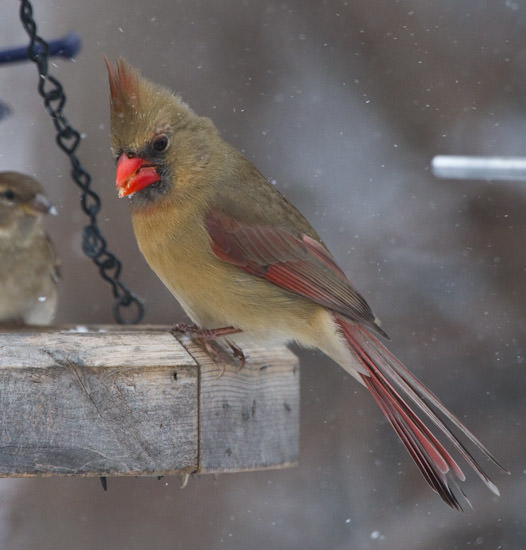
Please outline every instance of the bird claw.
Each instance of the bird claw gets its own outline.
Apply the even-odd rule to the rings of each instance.
[[[243,351],[238,347],[231,342],[227,340],[227,343],[230,348],[232,352],[233,357],[240,360],[240,365],[239,370],[241,370],[245,365],[246,361],[246,357]]]
[[[192,338],[204,341],[207,340],[215,340],[216,338],[242,332],[241,330],[231,326],[225,327],[221,327],[214,329],[203,329],[194,324],[176,323],[169,332],[174,333],[178,333],[189,336]]]
[[[203,329],[194,324],[176,323],[170,331],[173,335],[180,334],[189,336],[193,340],[195,340],[202,345],[206,352],[211,356],[215,363],[222,363],[221,354],[226,352],[216,341],[217,338],[226,336],[242,332],[241,330],[231,326],[212,329]],[[246,357],[242,350],[231,342],[226,340],[234,358],[239,359],[241,363],[240,369],[243,368],[246,362]],[[223,364],[220,376],[224,374],[225,369]]]

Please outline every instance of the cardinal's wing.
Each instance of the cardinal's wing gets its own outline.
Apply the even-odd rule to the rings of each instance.
[[[355,290],[323,244],[305,234],[294,235],[285,228],[258,224],[248,224],[235,219],[220,211],[212,210],[206,218],[205,223],[211,242],[212,249],[218,258],[236,266],[248,273],[263,278],[280,287],[309,299],[352,320],[373,328],[385,337],[384,331],[377,325],[373,312],[363,297]]]

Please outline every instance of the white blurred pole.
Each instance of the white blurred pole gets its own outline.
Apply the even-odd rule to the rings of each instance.
[[[433,175],[438,178],[461,179],[504,180],[509,180],[526,181],[526,157],[491,157],[444,155],[439,155],[432,158],[431,168]]]

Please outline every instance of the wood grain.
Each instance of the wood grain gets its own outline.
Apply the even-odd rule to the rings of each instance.
[[[263,349],[253,346],[243,349],[248,359],[241,370],[237,364],[227,363],[220,366],[196,344],[188,343],[187,348],[200,365],[200,435],[200,472],[222,472],[282,467],[290,466],[298,461],[299,407],[299,371],[297,358],[286,348]]]
[[[299,371],[296,357],[284,347],[273,350],[250,347],[246,350],[249,360],[242,370],[230,360],[221,367],[198,345],[183,338],[183,344],[172,336],[166,326],[121,327],[113,326],[0,329],[0,476],[69,475],[98,476],[125,475],[165,475],[178,472],[217,472],[288,466],[297,460],[299,409]]]

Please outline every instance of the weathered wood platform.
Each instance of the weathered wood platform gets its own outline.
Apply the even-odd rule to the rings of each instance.
[[[299,406],[299,372],[297,358],[286,348],[262,349],[255,346],[244,349],[248,359],[242,370],[233,360],[219,367],[200,346],[186,338],[176,339],[165,326],[91,326],[87,327],[52,327],[0,330],[0,477],[67,475],[92,476],[163,475],[194,472],[224,472],[285,467],[295,463],[298,455]]]

